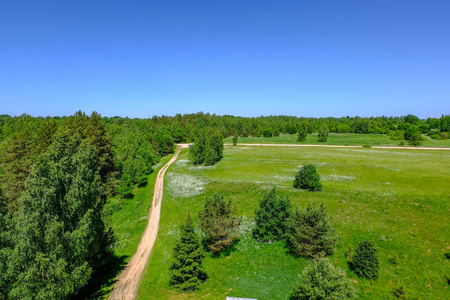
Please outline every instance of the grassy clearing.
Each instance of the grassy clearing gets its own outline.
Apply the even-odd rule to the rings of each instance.
[[[295,258],[287,253],[283,243],[263,244],[254,241],[250,234],[254,212],[264,191],[276,186],[279,193],[288,194],[296,207],[305,207],[309,201],[323,201],[331,214],[340,238],[336,253],[329,257],[332,263],[346,270],[349,277],[355,280],[361,299],[394,299],[392,290],[401,284],[406,285],[408,299],[450,299],[450,291],[445,277],[450,277],[450,261],[444,257],[444,251],[450,251],[450,228],[448,219],[450,214],[450,201],[448,180],[450,176],[450,155],[449,151],[375,149],[259,147],[227,146],[225,150],[223,159],[214,167],[196,167],[187,162],[187,149],[182,152],[178,161],[169,168],[168,172],[176,175],[166,181],[159,233],[148,267],[144,274],[138,294],[138,299],[224,299],[226,295],[264,299],[286,299],[298,275],[310,261],[303,258]],[[168,271],[173,246],[179,233],[179,226],[184,220],[188,209],[194,217],[194,223],[198,221],[198,211],[203,206],[205,196],[220,191],[237,206],[237,215],[246,217],[241,229],[241,239],[230,252],[217,257],[207,256],[204,262],[209,278],[198,291],[191,293],[179,293],[170,288]],[[376,281],[367,281],[356,276],[347,266],[346,251],[364,239],[370,239],[379,247],[381,258],[380,279]],[[292,185],[295,174],[302,165],[310,162],[315,164],[322,179],[324,191],[319,193],[293,190]],[[188,178],[189,184],[196,186],[195,193],[180,191],[186,183],[184,178]],[[400,257],[398,265],[391,263],[388,258],[393,255]]]
[[[401,141],[390,140],[388,136],[384,134],[364,134],[342,133],[330,133],[326,143],[320,143],[316,140],[318,136],[318,133],[308,134],[305,142],[297,142],[297,134],[282,134],[277,137],[274,136],[270,138],[259,137],[245,137],[247,138],[239,137],[238,139],[238,143],[260,143],[273,144],[277,143],[286,144],[313,144],[336,145],[354,145],[361,146],[365,145],[376,146],[398,146]],[[434,140],[424,135],[425,140],[422,146],[425,147],[450,147],[450,140]],[[232,142],[232,137],[228,137],[224,141],[231,144]]]

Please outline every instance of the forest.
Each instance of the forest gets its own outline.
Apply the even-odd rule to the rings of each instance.
[[[133,197],[133,188],[146,186],[150,175],[162,158],[174,152],[176,143],[195,143],[189,158],[196,164],[212,165],[223,157],[223,138],[274,137],[286,134],[296,134],[300,143],[307,134],[318,133],[323,136],[328,133],[384,134],[401,145],[407,143],[413,146],[419,146],[425,136],[434,140],[446,140],[450,129],[450,115],[443,115],[439,118],[421,119],[413,115],[394,117],[378,117],[306,118],[287,116],[240,117],[202,113],[168,116],[156,116],[146,119],[134,119],[119,117],[103,117],[95,111],[91,115],[78,111],[74,115],[58,117],[34,117],[26,114],[15,117],[0,115],[0,299],[16,298],[67,299],[87,290],[94,275],[101,274],[106,262],[113,254],[111,249],[116,241],[114,230],[108,222],[110,212],[109,200],[114,197],[124,200]],[[199,151],[199,146],[215,151]]]

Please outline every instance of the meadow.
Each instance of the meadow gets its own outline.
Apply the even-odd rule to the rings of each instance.
[[[450,250],[450,228],[448,219],[450,215],[450,151],[436,150],[376,149],[370,148],[248,147],[238,146],[225,146],[224,158],[213,167],[194,166],[188,160],[188,150],[183,150],[178,159],[167,171],[159,232],[153,252],[141,282],[137,299],[223,299],[228,296],[268,299],[287,299],[298,276],[311,260],[291,256],[281,242],[267,244],[255,242],[251,236],[254,212],[264,193],[273,187],[277,187],[277,193],[288,195],[294,206],[304,208],[311,201],[324,202],[337,229],[339,240],[335,253],[329,257],[332,263],[344,269],[357,286],[360,299],[395,299],[392,290],[403,285],[408,299],[450,299],[449,285],[446,278],[450,278],[450,261],[443,255]],[[169,269],[173,247],[178,237],[180,227],[188,211],[198,225],[198,211],[203,207],[206,197],[221,192],[237,206],[237,215],[242,218],[240,229],[241,238],[230,251],[217,257],[207,254],[203,264],[210,278],[196,292],[180,293],[169,287]],[[347,252],[365,239],[373,241],[380,250],[380,278],[374,282],[360,278],[347,267]],[[291,187],[295,173],[306,163],[315,163],[322,180],[324,190],[316,193],[296,190]],[[124,253],[133,247],[119,246],[117,253]],[[393,258],[398,258],[398,263],[392,263]]]
[[[277,143],[284,144],[313,144],[336,145],[370,146],[399,146],[401,141],[397,140],[392,140],[385,134],[366,134],[344,133],[329,133],[327,142],[321,143],[317,142],[318,136],[317,133],[308,134],[306,140],[303,142],[297,142],[297,134],[282,134],[268,138],[262,137],[238,137],[238,143],[260,143],[273,144]],[[426,135],[421,135],[424,139],[422,146],[425,147],[450,147],[450,139],[444,140],[434,140]],[[232,137],[225,138],[223,142],[230,144],[232,143]],[[406,141],[403,141],[406,147],[407,145]]]

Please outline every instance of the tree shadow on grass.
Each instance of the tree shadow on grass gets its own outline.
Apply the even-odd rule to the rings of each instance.
[[[78,294],[71,297],[73,299],[104,299],[109,293],[112,289],[116,281],[116,278],[120,272],[124,269],[126,265],[125,261],[129,256],[124,255],[119,257],[113,254],[114,253],[109,253],[104,259],[100,266],[93,272],[89,281],[87,285],[79,290]]]

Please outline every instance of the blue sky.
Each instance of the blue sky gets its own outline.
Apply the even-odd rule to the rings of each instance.
[[[15,115],[26,113],[36,116],[70,115],[80,109],[88,113],[95,110],[105,116],[147,117],[180,113],[205,112],[246,116],[273,115],[288,115],[318,117],[405,115],[411,113],[423,118],[450,114],[450,1],[402,1],[303,1],[241,1],[44,1],[0,0],[0,113]]]

